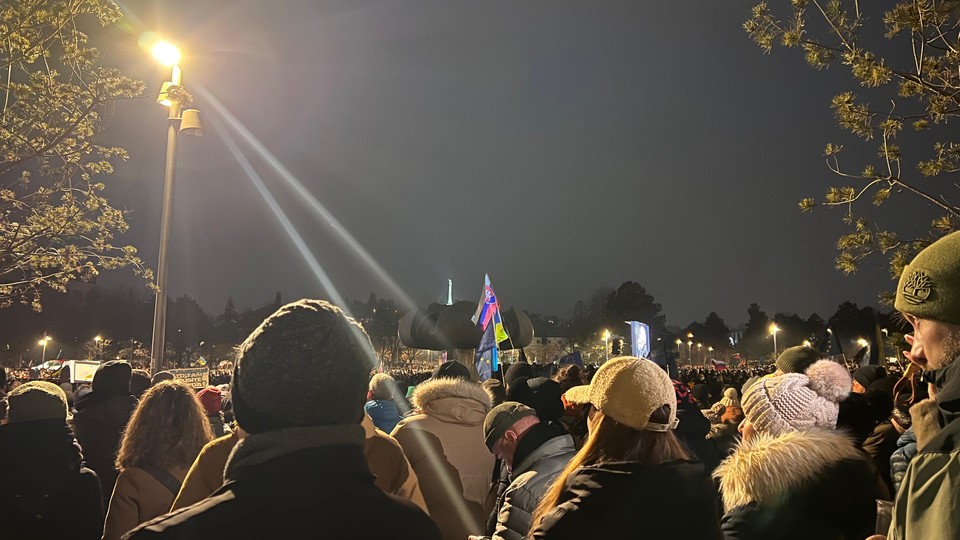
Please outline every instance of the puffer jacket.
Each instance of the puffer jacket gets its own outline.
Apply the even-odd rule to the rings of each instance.
[[[789,433],[776,437],[760,434],[741,444],[735,453],[717,468],[714,476],[719,479],[725,513],[721,523],[726,540],[754,540],[769,539],[794,540],[825,539],[862,540],[873,533],[876,517],[875,504],[877,485],[871,464],[866,456],[855,447],[852,441],[839,431],[811,431]]]
[[[892,454],[890,458],[890,469],[894,496],[899,490],[910,462],[916,455],[918,450],[915,432],[910,428],[899,437],[897,441],[897,448]]]
[[[417,477],[430,514],[446,540],[463,540],[466,536],[482,534],[485,515],[483,506],[493,469],[494,457],[487,449],[484,443],[482,424],[491,407],[489,397],[479,384],[461,379],[438,378],[426,381],[416,388],[412,400],[416,413],[401,420],[391,434],[401,446]]]
[[[398,406],[391,398],[387,400],[371,400],[366,403],[364,407],[366,413],[371,419],[376,428],[388,434],[392,432],[401,418]]]
[[[533,513],[554,480],[576,453],[574,442],[570,435],[562,435],[548,440],[524,458],[513,470],[513,479],[501,498],[493,540],[522,540],[530,530]]]

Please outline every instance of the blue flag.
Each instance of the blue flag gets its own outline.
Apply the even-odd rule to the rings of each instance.
[[[492,375],[498,368],[498,351],[497,346],[496,333],[494,325],[488,325],[484,331],[476,350],[476,368],[481,380],[484,381],[492,377]]]

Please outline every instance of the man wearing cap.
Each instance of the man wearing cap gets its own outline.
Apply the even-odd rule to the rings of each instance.
[[[932,439],[921,446],[917,455],[910,463],[897,496],[888,538],[892,540],[915,539],[960,539],[960,514],[957,510],[957,502],[960,498],[960,482],[956,481],[960,473],[960,362],[955,362],[960,354],[960,232],[955,232],[938,240],[923,250],[904,269],[897,288],[895,307],[913,327],[910,352],[906,353],[908,359],[925,370],[924,379],[930,382],[931,399],[938,409],[941,429]],[[921,403],[911,409],[916,424],[918,410],[926,405]]]
[[[98,479],[93,471],[82,466],[81,452],[67,424],[67,400],[62,389],[47,381],[32,381],[16,387],[7,397],[9,423],[0,426],[0,461],[4,466],[4,477],[0,487],[0,537],[40,539],[67,538],[93,540],[101,538],[103,526],[103,510]]]
[[[484,420],[484,440],[489,450],[499,458],[510,472],[511,482],[497,502],[497,516],[495,528],[492,535],[492,540],[522,540],[530,529],[532,514],[555,478],[576,452],[573,437],[538,419],[537,411],[521,403],[508,401],[492,409]]]
[[[181,539],[212,538],[345,538],[367,540],[391,538],[439,540],[439,533],[429,517],[412,503],[378,489],[364,457],[364,428],[360,425],[374,351],[362,327],[336,307],[321,300],[301,300],[284,306],[269,317],[241,344],[236,360],[231,392],[237,423],[248,434],[235,445],[224,471],[224,485],[204,501],[140,525],[126,537],[138,540],[149,538]]]

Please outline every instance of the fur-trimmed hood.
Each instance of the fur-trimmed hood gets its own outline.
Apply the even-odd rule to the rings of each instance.
[[[490,398],[481,385],[474,382],[461,379],[440,378],[428,380],[417,386],[412,397],[412,404],[417,411],[447,422],[462,424],[481,424],[491,408]]]
[[[821,474],[828,468],[846,460],[863,460],[861,455],[847,436],[837,431],[812,430],[801,432],[791,432],[776,437],[765,434],[758,434],[743,444],[715,470],[714,477],[719,479],[725,512],[752,503],[772,506],[797,490],[805,483]]]

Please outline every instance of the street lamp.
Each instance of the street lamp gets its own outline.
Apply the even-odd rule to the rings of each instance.
[[[711,346],[709,346],[708,349],[708,360],[710,355],[711,357],[714,350],[715,349]]]
[[[859,338],[856,343],[862,348],[867,347],[869,346],[869,342],[865,339],[863,338]]]
[[[151,348],[151,374],[155,374],[160,370],[163,359],[165,336],[167,285],[167,253],[169,244],[176,162],[177,137],[180,132],[186,135],[198,136],[204,134],[197,109],[181,110],[182,105],[175,94],[175,90],[182,90],[181,82],[182,72],[180,67],[181,53],[177,47],[165,41],[159,41],[153,44],[151,51],[156,60],[161,64],[171,68],[171,80],[163,83],[157,102],[168,107],[168,121],[167,138],[158,263],[156,278],[156,293]]]
[[[96,335],[94,339],[96,345],[96,349],[97,355],[102,361],[102,338],[100,335]]]
[[[680,361],[681,357],[681,350],[682,340],[678,338],[677,338],[675,342],[677,346],[678,356],[678,362]]]
[[[692,348],[693,342],[690,340],[687,341],[688,349],[688,364],[692,366]],[[692,336],[692,334],[689,335]]]
[[[602,337],[604,343],[605,361],[609,359],[609,349],[608,345],[611,334],[608,330],[604,330]]]
[[[771,323],[769,330],[771,335],[773,336],[774,354],[774,360],[777,356],[777,333],[782,330],[774,323]]]
[[[45,354],[47,346],[47,345],[52,338],[48,337],[50,336],[45,336],[37,343],[42,346],[42,351],[41,366],[45,361]]]
[[[802,343],[802,346],[805,347],[812,347],[812,343],[808,340],[804,340]]]
[[[702,343],[697,343],[697,346],[699,355],[699,359],[701,364],[703,363],[703,359],[702,348],[703,347]]]

